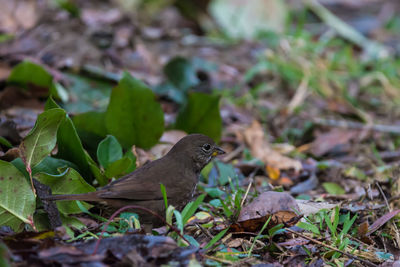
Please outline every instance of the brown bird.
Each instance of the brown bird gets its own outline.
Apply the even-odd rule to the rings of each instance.
[[[129,174],[93,192],[83,194],[53,195],[42,198],[46,200],[79,200],[98,203],[105,205],[113,210],[129,205],[136,205],[148,208],[156,212],[161,216],[165,216],[165,206],[163,196],[160,187],[161,182],[166,188],[168,203],[180,210],[192,199],[199,177],[200,172],[215,156],[226,153],[221,148],[216,145],[212,139],[207,136],[200,134],[190,134],[178,141],[164,157],[146,164]],[[159,226],[159,221],[149,214],[139,211],[136,211],[140,216],[140,221],[145,224],[152,223]]]

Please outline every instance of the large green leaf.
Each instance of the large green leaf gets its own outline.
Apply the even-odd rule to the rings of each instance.
[[[105,126],[105,112],[90,111],[73,116],[72,120],[75,126],[80,138],[87,149],[95,155],[96,150],[99,143],[102,139],[106,137],[107,133],[107,130]]]
[[[97,158],[99,163],[105,168],[106,168],[112,163],[122,158],[123,154],[122,148],[118,141],[114,136],[110,135],[108,135],[105,139],[100,142],[97,151]]]
[[[14,67],[11,73],[8,78],[8,82],[13,83],[19,84],[23,86],[28,86],[26,85],[32,84],[41,87],[48,88],[51,86],[53,78],[42,66],[36,64],[29,61],[24,61],[15,67]]]
[[[59,127],[57,134],[57,138],[58,152],[56,157],[64,159],[72,162],[76,164],[79,168],[81,174],[85,176],[85,180],[89,181],[93,180],[89,178],[92,177],[88,161],[80,139],[72,121],[69,117],[66,117]]]
[[[70,113],[74,114],[96,110],[96,111],[100,111],[105,110],[108,104],[111,91],[110,88],[115,87],[115,83],[106,81],[103,79],[99,79],[95,77],[86,77],[81,75],[69,73],[63,73],[68,80],[69,87],[68,88],[69,93],[72,99],[78,99],[78,101],[69,101],[62,106]]]
[[[183,130],[189,133],[201,133],[207,135],[217,141],[220,139],[222,130],[222,119],[220,115],[219,108],[219,96],[215,96],[207,94],[201,93],[191,93],[189,97],[187,104],[182,108],[178,115],[176,123],[176,128]]]
[[[57,175],[60,174],[59,168],[70,167],[76,169],[78,169],[76,165],[73,163],[62,159],[54,158],[50,156],[46,156],[39,164],[32,168],[32,175],[33,175],[40,172]],[[21,158],[17,158],[10,162],[25,176],[25,177],[29,179],[29,175],[26,170],[26,167],[24,163]]]
[[[28,181],[20,171],[11,163],[0,160],[0,225],[7,225],[16,231],[21,230],[21,223],[33,223],[33,218],[32,216],[35,210],[35,198]]]
[[[75,163],[78,167],[80,173],[84,175],[86,181],[92,182],[92,176],[86,154],[84,150],[80,139],[73,123],[67,114],[65,119],[61,123],[58,130],[57,135],[57,140],[58,150],[57,157]],[[50,96],[47,101],[45,106],[45,110],[49,110],[55,108],[59,108],[58,104]]]
[[[27,168],[31,169],[33,167],[45,158],[53,149],[55,147],[57,131],[60,124],[65,118],[66,114],[64,110],[56,108],[46,111],[39,115],[36,122],[34,127],[24,139],[20,146],[21,154],[23,160]]]
[[[110,134],[114,135],[125,148],[136,145],[142,148],[149,148],[157,143],[163,132],[164,128],[164,123],[163,112],[160,104],[156,101],[154,93],[143,83],[133,78],[129,73],[125,72],[117,87],[112,90],[110,101],[106,114],[105,120],[107,129]]]
[[[48,185],[52,190],[52,194],[74,194],[85,193],[95,191],[95,188],[90,185],[82,178],[78,172],[71,168],[67,168],[59,175],[51,175],[44,173],[39,173],[35,175],[35,178],[42,183]],[[65,214],[72,214],[81,212],[80,208],[76,205],[75,201],[58,201],[57,204],[59,211]]]
[[[164,68],[164,72],[170,82],[176,87],[181,90],[186,90],[193,86],[197,85],[200,82],[196,74],[196,70],[190,61],[182,57],[175,57],[166,64]]]

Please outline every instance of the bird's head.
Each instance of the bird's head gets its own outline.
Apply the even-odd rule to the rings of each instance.
[[[180,158],[184,157],[186,160],[190,160],[193,162],[195,169],[199,172],[216,156],[225,153],[221,148],[217,146],[213,140],[209,137],[201,134],[190,134],[178,141],[169,153],[180,153]]]

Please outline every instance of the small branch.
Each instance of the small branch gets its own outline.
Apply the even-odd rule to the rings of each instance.
[[[93,252],[92,255],[96,255],[101,240],[104,233],[113,219],[119,214],[123,211],[129,209],[135,209],[144,211],[158,218],[175,232],[177,233],[179,237],[180,237],[189,244],[191,243],[179,232],[179,230],[167,222],[166,221],[163,217],[151,210],[150,209],[135,205],[129,205],[121,208],[114,212],[110,218],[104,226],[99,238],[96,242],[96,244]]]
[[[320,125],[327,126],[343,128],[348,129],[352,129],[369,130],[386,133],[396,134],[400,135],[400,126],[390,125],[377,124],[367,125],[362,123],[349,121],[340,120],[328,119],[319,118],[315,118],[314,117],[313,122]]]
[[[377,267],[379,266],[367,260],[365,260],[357,256],[356,256],[344,251],[342,251],[336,248],[319,241],[292,230],[288,228],[285,229],[285,230],[310,241],[317,244],[345,255],[355,260],[357,260],[371,267]]]

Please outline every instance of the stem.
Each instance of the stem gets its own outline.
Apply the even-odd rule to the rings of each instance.
[[[93,252],[92,255],[96,255],[101,240],[104,233],[113,219],[119,214],[123,211],[129,209],[135,209],[144,211],[158,218],[175,232],[185,241],[189,244],[191,243],[179,232],[179,230],[167,222],[166,221],[163,217],[151,210],[150,209],[135,205],[129,205],[121,208],[114,212],[110,218],[105,225],[101,233],[99,238],[96,242],[96,244]]]

